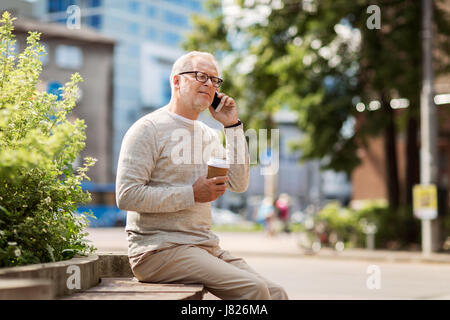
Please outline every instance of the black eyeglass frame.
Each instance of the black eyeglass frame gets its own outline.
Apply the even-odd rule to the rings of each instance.
[[[178,75],[194,73],[195,75],[196,80],[200,82],[205,83],[210,79],[214,87],[219,88],[223,83],[223,79],[217,77],[211,76],[203,72],[199,71],[189,71],[185,72],[182,72],[178,74]],[[206,76],[206,80],[204,81],[199,80],[198,77],[198,73],[200,73]],[[214,84],[213,80],[216,79],[218,80],[217,84]]]

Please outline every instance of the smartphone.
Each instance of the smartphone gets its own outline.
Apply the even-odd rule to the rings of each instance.
[[[219,109],[217,109],[220,103],[221,99],[219,98],[218,97],[217,92],[215,92],[214,99],[211,105],[215,111],[215,112],[219,112],[221,108]]]

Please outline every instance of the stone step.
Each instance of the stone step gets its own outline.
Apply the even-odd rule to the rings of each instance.
[[[84,257],[78,257],[68,260],[56,262],[36,264],[21,266],[4,268],[0,268],[0,280],[11,279],[24,279],[47,280],[51,281],[54,285],[54,295],[57,297],[83,291],[92,287],[99,283],[99,259],[97,255],[91,255]]]
[[[73,294],[69,296],[61,297],[60,300],[201,300],[206,292],[202,284],[165,284],[143,283],[138,281],[134,278],[102,278],[100,284],[82,292]]]
[[[0,300],[51,300],[55,298],[55,287],[54,283],[50,280],[40,279],[0,279]]]

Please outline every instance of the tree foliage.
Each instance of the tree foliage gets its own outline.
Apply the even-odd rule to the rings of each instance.
[[[77,205],[90,202],[90,194],[82,190],[80,184],[83,179],[89,179],[85,172],[97,161],[91,158],[85,158],[85,165],[74,170],[72,164],[85,146],[85,125],[83,120],[77,119],[72,123],[66,117],[75,105],[77,94],[77,84],[83,79],[77,74],[72,75],[71,80],[62,88],[62,99],[58,101],[56,96],[36,89],[42,67],[40,57],[45,54],[44,48],[39,42],[40,33],[30,32],[27,41],[27,46],[22,53],[16,54],[13,49],[16,41],[13,32],[13,21],[8,12],[4,12],[1,20],[0,33],[1,38],[0,49],[0,267],[61,260],[70,258],[77,254],[84,254],[94,249],[83,239],[86,235],[83,231],[87,224],[86,216],[75,213]]]
[[[323,167],[350,173],[359,163],[358,148],[367,145],[367,138],[382,135],[388,143],[386,149],[386,161],[388,165],[387,179],[389,192],[398,186],[398,173],[395,146],[396,132],[408,129],[409,148],[406,159],[419,157],[417,137],[421,80],[422,43],[421,36],[422,2],[415,0],[340,1],[326,0],[234,1],[227,1],[209,0],[206,5],[207,15],[197,16],[193,19],[194,29],[185,42],[183,47],[188,50],[206,50],[214,53],[222,60],[225,83],[223,90],[235,98],[247,126],[269,128],[273,126],[272,113],[284,108],[296,111],[298,115],[297,125],[305,135],[291,147],[301,149],[303,159],[322,159]],[[435,27],[439,72],[448,72],[450,66],[448,62],[450,26],[450,18],[447,11],[441,10],[442,0],[437,0],[435,8]],[[368,28],[367,22],[370,17],[369,5],[377,5],[380,9],[381,29]],[[390,100],[396,98],[407,98],[411,104],[406,113],[397,114],[390,106]],[[410,162],[406,176],[410,177],[419,164]],[[358,102],[365,103],[365,112],[359,113],[355,107]],[[362,119],[360,123],[355,127],[356,119]],[[399,198],[398,192],[393,198]]]

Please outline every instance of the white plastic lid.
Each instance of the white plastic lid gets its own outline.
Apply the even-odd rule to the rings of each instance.
[[[223,159],[215,158],[210,158],[207,163],[207,165],[214,167],[221,168],[228,168],[229,170],[229,165],[227,161]]]

